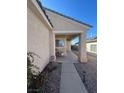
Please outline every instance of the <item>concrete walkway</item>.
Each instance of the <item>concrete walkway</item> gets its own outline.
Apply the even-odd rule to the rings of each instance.
[[[60,93],[88,93],[86,89],[85,88],[84,84],[83,84],[79,75],[77,72],[75,67],[73,63],[77,63],[78,62],[76,57],[75,56],[72,52],[68,52],[68,56],[62,59],[61,59],[63,63],[62,66],[61,80],[60,85],[61,83],[60,88]]]

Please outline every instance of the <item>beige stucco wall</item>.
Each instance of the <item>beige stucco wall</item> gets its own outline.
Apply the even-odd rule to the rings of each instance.
[[[88,42],[90,43],[86,43],[87,51],[93,53],[97,53],[97,50],[96,52],[92,51],[91,51],[90,47],[92,46],[90,45],[96,45],[97,47],[97,42]],[[96,47],[96,49],[97,49],[97,48]]]
[[[49,30],[44,24],[34,13],[35,12],[32,12],[28,7],[27,10],[27,47],[28,51],[33,52],[40,56],[40,58],[35,57],[35,63],[40,69],[41,72],[45,66],[46,66],[49,61],[50,52],[49,49],[49,39],[50,41],[49,35],[50,31]]]

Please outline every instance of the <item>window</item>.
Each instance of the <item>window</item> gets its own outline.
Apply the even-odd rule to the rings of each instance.
[[[94,44],[93,43],[90,47],[90,51],[96,52],[96,50],[97,46]]]
[[[56,40],[56,47],[64,47],[64,40]]]

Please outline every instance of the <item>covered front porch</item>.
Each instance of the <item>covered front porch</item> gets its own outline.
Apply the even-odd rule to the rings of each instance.
[[[69,57],[75,57],[73,56],[69,56],[72,55],[76,55],[72,53],[71,46],[71,42],[74,38],[79,37],[79,43],[80,41],[79,48],[79,53],[78,57],[76,56],[75,56],[78,61],[83,62],[87,62],[87,57],[86,48],[86,44],[85,33],[70,33],[66,32],[68,33],[56,33],[55,36],[55,57],[59,59],[64,58],[62,57],[68,58],[71,60],[72,59],[74,59]],[[58,57],[57,53],[59,52],[63,54],[63,55]]]
[[[50,21],[51,20],[53,27],[53,28],[50,35],[50,53],[51,53],[50,55],[55,57],[54,59],[56,60],[56,53],[57,51],[61,51],[63,54],[63,56],[67,56],[67,52],[70,51],[71,51],[71,40],[72,40],[76,37],[78,36],[79,38],[79,51],[78,60],[81,62],[87,62],[86,44],[86,34],[87,32],[92,26],[69,17],[61,14],[52,10],[48,9],[46,9],[46,13],[49,17]]]

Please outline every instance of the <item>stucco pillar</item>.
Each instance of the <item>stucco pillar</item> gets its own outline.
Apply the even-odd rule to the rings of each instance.
[[[67,41],[67,50],[70,51],[71,51],[71,41]]]
[[[55,42],[56,42],[55,39],[55,33],[52,33],[52,45],[50,45],[52,48],[52,56],[54,56],[54,62],[56,60],[55,47],[56,47]]]
[[[81,33],[79,37],[79,43],[80,41],[79,48],[79,58],[80,62],[83,62],[81,63],[86,62],[87,62],[87,58],[86,45],[86,33],[84,32],[85,33]]]
[[[66,57],[67,55],[67,47],[66,49],[67,45],[67,41],[66,36],[64,40],[65,45],[64,48],[64,53]]]

